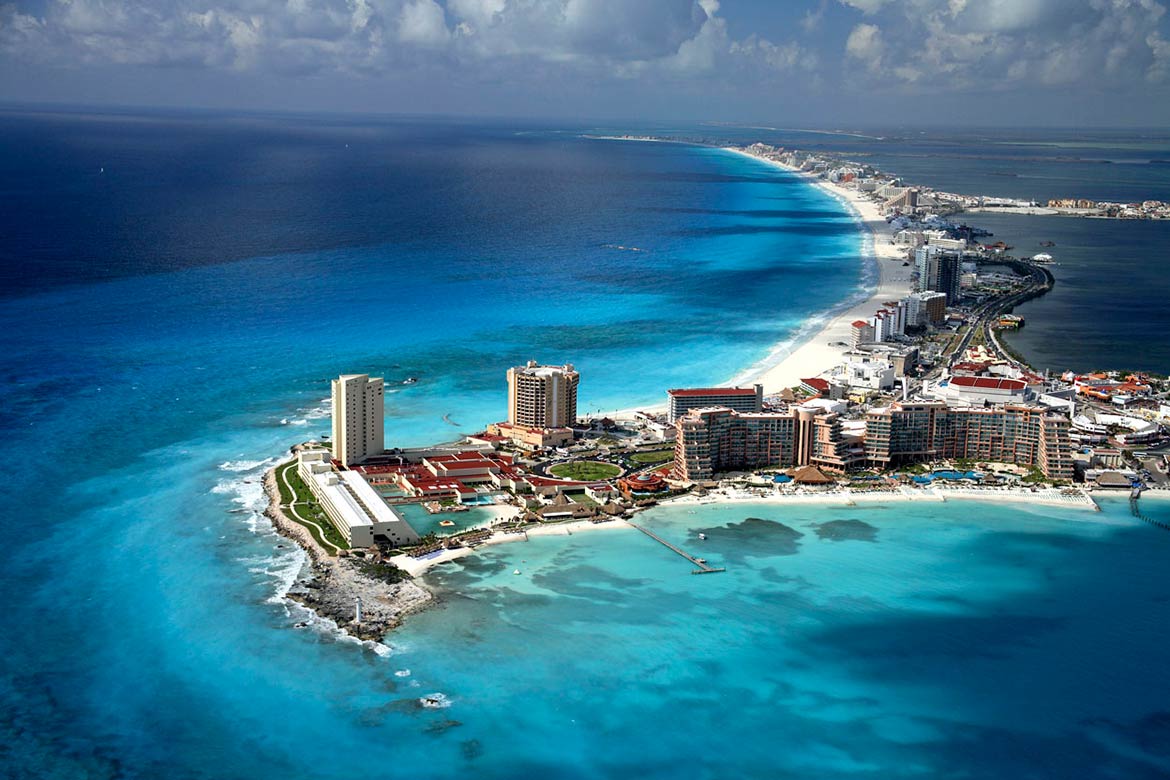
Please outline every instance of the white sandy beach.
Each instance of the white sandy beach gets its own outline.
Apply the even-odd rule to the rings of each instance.
[[[1100,507],[1085,490],[1067,491],[1057,488],[1044,488],[1033,491],[1029,488],[930,487],[918,488],[904,486],[890,491],[837,489],[805,492],[776,491],[763,495],[751,491],[726,488],[701,497],[691,494],[661,501],[660,505],[677,507],[738,504],[759,504],[775,506],[820,505],[850,505],[884,503],[967,501],[1015,502],[1033,505],[1100,511]],[[528,541],[531,537],[564,536],[604,529],[633,529],[632,525],[624,519],[615,519],[600,523],[584,520],[531,527],[521,533],[507,533],[498,531],[476,548],[459,548],[442,552],[420,560],[402,554],[390,561],[413,576],[419,576],[435,566],[467,556],[486,546]]]
[[[928,487],[918,488],[903,486],[893,490],[853,490],[846,488],[801,492],[775,491],[762,496],[749,490],[724,489],[715,491],[705,496],[687,495],[661,502],[672,505],[690,505],[725,504],[732,502],[789,505],[817,504],[822,505],[854,505],[868,503],[917,502],[943,502],[951,500],[967,500],[1024,503],[1038,505],[1086,509],[1099,512],[1099,508],[1086,491],[1066,492],[1058,488],[1037,489],[1004,487],[989,488],[981,487]]]
[[[509,533],[498,531],[475,548],[465,547],[441,551],[436,555],[422,559],[417,559],[407,555],[399,555],[390,559],[391,563],[413,576],[418,576],[435,566],[467,556],[486,546],[528,541],[531,537],[556,536],[567,536],[590,531],[615,528],[633,529],[629,523],[621,519],[614,519],[596,524],[590,520],[582,520],[532,527],[521,533]]]
[[[874,262],[878,264],[879,277],[877,287],[868,299],[834,315],[824,326],[795,347],[791,352],[758,374],[738,377],[739,383],[758,382],[764,385],[765,392],[772,393],[800,384],[802,379],[816,376],[840,363],[842,355],[849,347],[830,346],[830,343],[850,343],[851,323],[856,320],[868,320],[885,302],[899,300],[912,292],[910,267],[902,265],[907,251],[892,244],[892,230],[875,204],[859,193],[822,180],[788,166],[734,149],[726,150],[746,156],[803,177],[810,183],[823,189],[855,211],[863,226],[871,233]]]
[[[817,330],[797,337],[795,343],[781,342],[775,346],[770,359],[761,364],[742,370],[723,384],[733,386],[762,383],[766,393],[777,393],[785,388],[799,385],[803,379],[817,376],[839,364],[847,347],[829,345],[850,342],[852,321],[867,320],[887,301],[897,301],[912,292],[911,267],[902,265],[907,252],[892,245],[892,230],[875,204],[857,192],[817,178],[789,166],[736,149],[726,148],[727,152],[745,156],[805,178],[808,183],[823,189],[852,210],[860,221],[860,228],[869,231],[871,240],[867,242],[867,260],[877,263],[878,279],[876,288],[864,301],[837,312]],[[618,419],[630,419],[635,411],[662,412],[666,409],[665,401],[631,409],[603,412],[596,416],[606,416]],[[636,141],[643,139],[613,139]]]

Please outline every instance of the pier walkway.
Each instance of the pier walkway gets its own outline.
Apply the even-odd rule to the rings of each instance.
[[[1149,524],[1165,530],[1170,530],[1170,524],[1164,521],[1156,520],[1142,513],[1140,509],[1139,502],[1142,490],[1139,488],[1135,488],[1131,491],[1130,502],[1131,514],[1137,518]]]
[[[703,574],[724,572],[725,568],[717,568],[709,566],[705,561],[689,554],[675,545],[663,539],[655,533],[640,525],[631,522],[630,525],[682,557],[694,564],[698,568],[692,571],[692,574]]]

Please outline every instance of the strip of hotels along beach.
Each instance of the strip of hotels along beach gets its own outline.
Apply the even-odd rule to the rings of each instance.
[[[428,448],[384,448],[384,380],[364,374],[342,375],[332,383],[333,432],[329,442],[307,442],[294,448],[294,459],[266,474],[270,516],[280,531],[310,550],[313,576],[300,580],[288,595],[359,638],[376,640],[434,597],[414,579],[431,567],[467,555],[482,546],[606,528],[636,528],[692,565],[679,572],[717,573],[723,569],[628,518],[661,502],[755,501],[777,503],[978,500],[1027,501],[1096,510],[1093,491],[1121,489],[1133,495],[1135,519],[1142,490],[1165,488],[1165,457],[1147,454],[1152,471],[1126,458],[1124,447],[1141,441],[1150,451],[1163,442],[1164,427],[1127,417],[1102,436],[1088,419],[1099,404],[1100,380],[1081,377],[1045,379],[970,347],[937,380],[905,343],[857,342],[844,352],[845,367],[770,393],[761,382],[745,387],[670,388],[663,406],[579,419],[575,403],[581,376],[572,365],[529,364],[506,369],[508,417],[456,443]],[[1140,383],[1150,399],[1166,393],[1165,383],[1133,376],[1115,379],[1119,389]],[[608,473],[610,478],[579,480],[557,475],[582,471]]]
[[[1005,246],[981,244],[982,231],[947,219],[956,211],[954,199],[905,187],[892,176],[844,161],[757,144],[726,151],[750,156],[822,187],[857,216],[880,275],[870,298],[833,314],[819,331],[763,369],[716,387],[665,388],[665,404],[583,417],[576,412],[580,373],[572,366],[533,362],[505,369],[507,417],[453,444],[424,448],[384,447],[384,380],[364,374],[346,374],[331,382],[332,437],[294,447],[294,459],[268,473],[269,513],[279,530],[310,550],[314,576],[298,582],[289,595],[358,637],[375,640],[434,597],[412,578],[483,546],[602,528],[635,528],[692,564],[692,573],[716,573],[722,570],[628,518],[660,502],[763,501],[782,503],[976,500],[1025,501],[1096,510],[1092,492],[1118,490],[1129,493],[1135,522],[1148,521],[1139,506],[1144,491],[1167,496],[1165,451],[1170,415],[1170,382],[1142,372],[1039,374],[1002,344],[998,331],[1025,326],[1011,308],[1050,289],[1055,282],[1043,255],[1015,259]]]

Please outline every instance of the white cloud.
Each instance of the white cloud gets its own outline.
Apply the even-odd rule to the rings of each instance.
[[[819,28],[824,18],[828,0],[821,0],[820,5],[815,9],[811,9],[807,11],[802,15],[800,23],[805,32],[813,32]]]
[[[443,8],[433,0],[412,0],[403,6],[399,18],[398,37],[400,41],[428,46],[438,46],[447,42],[451,35],[447,28]]]
[[[523,81],[536,72],[550,78],[594,79],[648,75],[664,79],[683,79],[694,75],[735,80],[793,69],[809,70],[817,59],[794,43],[772,41],[758,35],[733,40],[717,0],[351,0],[50,0],[39,15],[24,13],[0,0],[0,57],[72,67],[86,63],[199,67],[293,74],[330,73],[398,74],[424,67],[440,68],[465,80]]]
[[[888,0],[839,0],[844,5],[849,6],[857,9],[867,14],[871,14],[875,13],[885,6]]]
[[[1146,72],[1146,80],[1156,83],[1170,80],[1170,43],[1159,35],[1156,30],[1147,36],[1146,41],[1153,55],[1153,60]]]
[[[881,68],[885,46],[880,28],[875,24],[862,23],[855,26],[850,33],[846,42],[845,49],[847,57],[864,62],[872,70],[877,70]]]
[[[1164,21],[1165,7],[1157,0],[900,0],[840,0],[869,17],[854,26],[845,44],[846,60],[864,64],[878,83],[902,83],[922,89],[993,89],[1004,86],[1053,86],[1077,84],[1086,87],[1124,86],[1141,79],[1160,81],[1168,75],[1165,36],[1159,28]]]

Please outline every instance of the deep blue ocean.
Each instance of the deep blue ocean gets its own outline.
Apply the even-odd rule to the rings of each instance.
[[[320,629],[294,630],[304,615],[278,597],[305,561],[265,524],[258,476],[292,444],[327,430],[328,378],[362,370],[387,377],[387,444],[416,444],[451,438],[504,415],[504,369],[525,359],[578,364],[583,407],[600,410],[659,402],[666,387],[740,377],[819,314],[863,292],[867,274],[854,221],[833,199],[773,168],[710,148],[583,139],[599,128],[443,121],[172,114],[6,114],[0,120],[0,429],[12,454],[3,486],[4,631],[0,632],[0,775],[25,778],[508,777],[530,774],[552,777],[1160,777],[1170,770],[1170,675],[1161,661],[1170,610],[1162,582],[1170,535],[1134,522],[1120,501],[1101,514],[953,504],[824,509],[754,506],[661,510],[645,517],[669,537],[693,545],[701,529],[727,574],[701,578],[644,538],[614,530],[505,546],[435,573],[441,606],[411,619],[380,653]],[[445,710],[422,710],[418,697],[439,691],[452,702]],[[1148,513],[1168,516],[1170,505],[1149,502]]]

